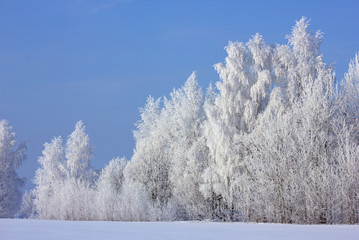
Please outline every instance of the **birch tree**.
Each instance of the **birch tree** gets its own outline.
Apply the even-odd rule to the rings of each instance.
[[[21,193],[20,191],[25,181],[17,175],[16,170],[22,163],[26,157],[26,146],[24,142],[21,143],[15,148],[16,145],[15,134],[12,129],[7,120],[1,120],[0,123],[0,218],[12,218],[19,208],[21,201]]]

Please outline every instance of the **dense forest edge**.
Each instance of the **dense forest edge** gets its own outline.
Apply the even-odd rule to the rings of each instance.
[[[136,144],[131,159],[114,158],[99,172],[90,167],[93,150],[83,122],[76,123],[74,131],[66,138],[56,137],[44,145],[42,156],[38,158],[39,167],[33,180],[35,188],[21,195],[21,189],[25,181],[17,175],[16,170],[26,158],[26,143],[16,144],[15,134],[7,120],[0,120],[0,218],[22,217],[27,218],[72,220],[147,221],[199,220],[311,224],[359,224],[359,54],[355,55],[343,79],[336,79],[334,67],[325,63],[320,48],[323,35],[320,31],[312,32],[309,28],[309,21],[303,17],[293,27],[287,44],[267,44],[259,33],[255,35],[246,43],[229,41],[225,62],[213,65],[219,76],[219,80],[204,91],[197,82],[195,72],[190,75],[182,88],[172,90],[169,97],[155,99],[149,96],[144,107],[140,109],[140,118],[133,133]]]

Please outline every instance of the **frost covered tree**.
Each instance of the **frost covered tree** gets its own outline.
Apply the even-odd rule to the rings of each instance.
[[[96,201],[97,219],[104,220],[112,221],[116,220],[120,220],[120,213],[121,209],[120,202],[120,192],[121,194],[124,179],[123,172],[125,168],[127,163],[124,158],[116,158],[111,160],[107,166],[102,170],[96,183]]]
[[[66,144],[65,155],[65,159],[66,169],[65,167],[66,176],[63,183],[61,194],[60,194],[64,202],[64,218],[72,220],[79,220],[92,219],[94,214],[92,205],[95,193],[93,189],[94,179],[96,175],[90,164],[90,160],[92,156],[92,149],[89,137],[85,131],[85,127],[81,121],[76,123],[74,131],[68,136]]]
[[[93,175],[93,171],[90,165],[90,160],[92,156],[92,147],[90,146],[89,137],[85,131],[85,127],[82,121],[76,123],[74,131],[67,138],[65,154],[66,156],[66,164],[68,171],[68,177],[71,178],[76,179],[77,181],[90,183]]]
[[[215,64],[220,79],[203,104],[203,94],[196,85],[194,74],[189,78],[183,88],[172,91],[170,99],[164,98],[162,106],[151,98],[141,113],[141,119],[135,132],[136,146],[133,157],[125,171],[125,182],[137,185],[145,195],[149,199],[156,219],[193,219],[211,216],[213,220],[230,221],[234,220],[292,223],[314,223],[357,222],[356,182],[357,164],[356,154],[358,93],[358,63],[357,57],[351,64],[339,94],[333,67],[326,65],[320,52],[322,33],[309,31],[309,21],[303,18],[294,25],[285,45],[267,45],[260,34],[255,35],[246,43],[230,42],[226,49],[228,55],[223,63]]]
[[[239,185],[243,185],[244,178],[243,177],[249,169],[242,156],[241,149],[243,145],[241,142],[242,135],[251,131],[258,116],[266,107],[273,82],[273,77],[271,71],[272,48],[265,43],[260,35],[256,34],[246,45],[238,42],[230,42],[226,49],[228,55],[225,61],[225,66],[221,63],[214,66],[219,74],[221,81],[217,82],[216,85],[219,92],[215,98],[212,105],[208,104],[206,108],[207,119],[204,125],[207,143],[209,150],[210,165],[203,176],[205,183],[211,185],[202,189],[212,189],[212,194],[204,193],[211,196],[212,202],[212,211],[216,213],[217,217],[223,220],[233,220],[235,207],[240,198],[245,198],[244,189],[240,189]]]
[[[123,184],[120,195],[119,208],[120,208],[119,217],[121,221],[149,221],[160,220],[158,216],[159,212],[153,204],[153,199],[150,198],[148,194],[148,190],[146,189],[146,185],[138,181],[135,181],[125,178],[125,182]]]
[[[17,217],[24,218],[35,218],[36,216],[36,211],[34,203],[35,198],[35,194],[34,190],[29,190],[31,191],[25,191],[23,195],[22,196],[22,200],[19,212],[17,213]]]
[[[319,51],[323,33],[310,31],[308,19],[302,17],[294,26],[286,44],[267,45],[260,34],[256,34],[246,43],[230,42],[226,48],[227,54],[225,61],[214,66],[220,77],[214,88],[210,86],[205,97],[193,73],[181,88],[172,90],[169,98],[154,99],[149,97],[145,106],[140,109],[141,118],[134,133],[136,144],[131,161],[115,158],[97,175],[90,165],[92,150],[82,122],[77,122],[64,147],[60,138],[54,138],[52,142],[45,145],[43,156],[39,158],[40,167],[35,178],[36,188],[33,194],[26,197],[24,212],[32,213],[31,204],[33,198],[36,213],[42,218],[78,220],[111,220],[134,221],[185,220],[245,221],[310,224],[329,223],[359,223],[359,197],[359,130],[358,126],[359,98],[359,58],[357,54],[350,64],[348,71],[339,86],[336,80],[333,67],[325,63]]]
[[[148,99],[148,103],[141,111],[141,120],[138,124],[138,128],[134,133],[136,141],[136,148],[133,157],[126,170],[125,175],[130,177],[127,180],[143,184],[148,192],[148,196],[152,201],[153,207],[158,211],[155,215],[160,219],[195,219],[204,214],[204,200],[199,190],[200,174],[202,166],[201,159],[195,156],[199,146],[197,142],[202,134],[201,129],[201,125],[204,119],[203,102],[203,94],[197,83],[194,72],[187,80],[183,87],[179,89],[174,89],[169,99],[164,98],[163,106],[160,106],[160,100],[155,101],[151,98]]]
[[[169,134],[166,141],[170,144],[169,154],[171,165],[169,177],[172,188],[173,201],[176,206],[176,219],[197,219],[205,217],[207,210],[206,202],[199,190],[201,180],[201,176],[206,162],[202,155],[205,150],[201,140],[203,135],[202,126],[205,116],[203,108],[203,102],[204,102],[202,90],[198,85],[195,73],[193,73],[187,80],[182,88],[173,90],[170,100],[165,101],[165,105],[162,117],[163,118],[162,131]]]
[[[224,220],[233,220],[235,212],[246,221],[300,222],[315,223],[328,221],[327,193],[330,189],[330,154],[329,147],[332,134],[330,121],[333,117],[333,102],[335,94],[335,79],[333,69],[325,64],[320,53],[321,32],[313,33],[308,30],[309,22],[303,17],[293,28],[287,45],[268,46],[258,33],[246,44],[230,42],[226,49],[228,54],[225,65],[219,64],[215,66],[222,80],[217,83],[218,93],[213,102],[206,107],[207,119],[204,125],[210,156],[210,164],[203,176],[205,182],[202,188],[204,193],[208,198],[212,198],[214,217]],[[302,178],[307,180],[299,185]]]
[[[94,213],[92,205],[95,193],[93,187],[95,174],[90,165],[90,159],[92,155],[92,149],[89,142],[89,137],[85,132],[85,128],[81,120],[75,126],[75,130],[69,135],[65,146],[63,146],[61,137],[54,138],[51,143],[45,143],[42,155],[38,160],[40,167],[37,171],[34,183],[36,184],[34,204],[39,218],[50,219],[83,220],[88,220],[93,218]]]
[[[358,197],[359,191],[359,173],[359,161],[358,148],[359,130],[358,126],[359,94],[359,58],[357,53],[352,61],[351,61],[340,91],[336,100],[336,117],[333,124],[334,139],[333,140],[334,151],[333,155],[334,161],[331,167],[331,171],[334,177],[332,183],[335,195],[331,202],[332,221],[334,222],[355,224],[359,222],[359,213],[358,215],[359,203]]]
[[[49,143],[44,143],[44,150],[42,151],[42,155],[38,160],[40,167],[36,172],[34,182],[36,186],[34,194],[35,194],[34,204],[39,218],[44,219],[57,219],[61,215],[63,210],[59,208],[60,206],[59,202],[61,201],[59,197],[60,191],[62,188],[65,175],[65,168],[64,164],[65,156],[65,149],[63,146],[63,142],[61,137],[56,137]]]
[[[169,168],[169,162],[166,161],[165,143],[163,137],[161,137],[158,130],[160,113],[160,99],[155,101],[152,97],[148,97],[146,106],[140,109],[141,115],[141,119],[137,124],[137,129],[134,134],[136,145],[131,161],[127,166],[124,173],[125,175],[126,183],[132,186],[136,185],[143,186],[136,189],[134,194],[143,195],[142,190],[145,189],[146,193],[146,199],[150,199],[152,205],[161,210],[166,207],[170,194],[168,174]],[[140,219],[144,221],[148,219]],[[136,191],[141,191],[140,194]],[[128,189],[126,185],[125,189]]]
[[[265,164],[264,171],[269,179],[262,176],[260,180],[270,180],[273,189],[272,200],[273,205],[271,215],[272,221],[281,222],[302,222],[313,223],[326,222],[327,207],[324,200],[328,187],[328,149],[330,138],[330,122],[332,115],[332,108],[335,91],[334,80],[334,73],[331,67],[325,65],[319,52],[321,33],[314,34],[308,31],[308,22],[303,17],[293,28],[292,33],[288,38],[292,53],[277,51],[277,59],[283,59],[289,55],[292,59],[287,73],[281,71],[282,85],[277,87],[274,93],[279,96],[273,98],[274,104],[282,103],[282,114],[277,114],[269,118],[273,112],[274,107],[270,106],[266,116],[257,128],[255,150],[261,149],[259,155],[255,155],[256,160],[262,159]],[[299,184],[302,178],[307,180]],[[280,95],[281,101],[277,100]],[[285,53],[284,57],[279,55]]]
[[[339,99],[337,103],[340,105],[340,112],[345,115],[347,124],[355,124],[359,116],[359,54],[358,52],[349,64],[348,72],[345,74],[345,78],[343,82],[342,82],[340,95],[338,97]]]
[[[358,212],[359,204],[358,196],[359,190],[358,185],[359,179],[358,175],[359,169],[358,133],[358,130],[341,119],[338,119],[334,128],[335,139],[334,140],[334,150],[332,151],[333,161],[335,161],[330,166],[331,177],[330,185],[331,187],[329,192],[330,196],[328,203],[329,203],[328,213],[330,214],[329,223],[356,224],[359,222],[359,216]]]
[[[24,142],[20,143],[15,150],[16,143],[15,138],[15,134],[12,129],[7,120],[1,120],[0,123],[0,218],[12,218],[19,208],[21,200],[21,195],[20,190],[24,183],[24,179],[19,178],[16,172],[16,170],[22,163],[26,157],[26,146]]]

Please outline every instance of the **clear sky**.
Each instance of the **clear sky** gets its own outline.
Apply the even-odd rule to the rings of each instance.
[[[225,60],[224,48],[229,41],[246,41],[257,32],[261,33],[267,43],[286,43],[285,36],[290,33],[292,25],[304,15],[311,20],[311,29],[315,31],[319,29],[324,32],[322,51],[326,62],[335,64],[338,79],[342,78],[350,60],[359,50],[359,1],[304,0],[298,1],[282,0],[245,1],[213,0],[167,0],[161,1],[131,0],[0,0],[0,118],[8,119],[13,126],[19,140],[26,140],[28,148],[28,158],[18,173],[27,179],[26,189],[32,187],[31,181],[38,166],[37,159],[41,154],[43,144],[60,135],[64,138],[70,134],[78,120],[84,120],[95,154],[92,164],[95,169],[100,169],[112,158],[117,156],[130,158],[134,147],[132,132],[135,123],[139,118],[138,108],[144,105],[148,95],[159,97],[169,94],[173,87],[179,88],[193,71],[197,71],[200,84],[205,88],[219,79],[212,65]]]

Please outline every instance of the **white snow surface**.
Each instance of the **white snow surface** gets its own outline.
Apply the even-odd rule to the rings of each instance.
[[[213,239],[254,239],[258,240],[263,239],[274,239],[278,240],[283,239],[289,240],[304,239],[328,240],[335,239],[359,239],[359,226],[355,225],[296,225],[274,224],[238,223],[189,222],[115,222],[83,221],[61,221],[41,220],[19,219],[0,219],[0,240],[24,239],[28,240],[55,239],[84,239],[88,240],[93,239],[107,240],[116,239],[132,239],[136,240],[140,239],[173,240],[179,239],[183,240],[200,239],[210,240]]]

